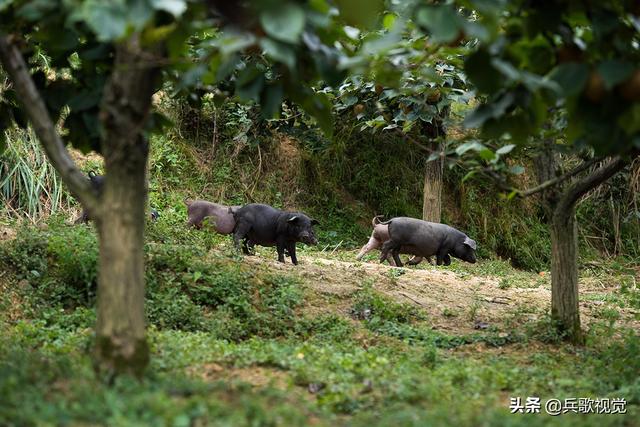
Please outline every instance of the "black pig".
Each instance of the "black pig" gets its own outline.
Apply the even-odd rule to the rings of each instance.
[[[449,265],[451,261],[450,255],[470,263],[476,263],[476,242],[460,231],[445,224],[434,223],[407,217],[398,217],[380,224],[388,224],[389,240],[383,244],[380,261],[384,262],[390,252],[398,266],[402,266],[399,256],[400,252],[422,257],[428,257],[436,255],[438,265]]]
[[[94,170],[88,172],[88,177],[94,190],[99,194],[102,190],[104,185],[105,177],[101,175],[96,174]],[[74,222],[74,224],[87,223],[91,218],[85,208],[81,214]],[[151,208],[149,215],[151,220],[155,221],[159,218],[160,214],[155,208]]]
[[[105,177],[97,174],[93,170],[88,172],[88,178],[90,181],[92,186],[97,193],[100,193],[103,189]],[[86,209],[83,209],[81,216],[76,219],[74,223],[76,224],[87,223],[91,219]]]
[[[284,255],[286,250],[291,258],[292,264],[297,265],[296,248],[296,241],[311,245],[318,244],[312,227],[319,222],[299,212],[287,212],[262,204],[247,204],[233,213],[236,223],[233,236],[235,245],[239,251],[241,240],[248,238],[250,242],[263,246],[276,246],[278,254],[278,261],[285,263]]]

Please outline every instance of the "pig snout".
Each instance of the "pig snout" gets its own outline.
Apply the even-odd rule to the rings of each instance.
[[[306,244],[311,245],[315,245],[319,242],[313,233],[313,232],[306,231],[302,231],[299,235],[298,237],[300,241]]]

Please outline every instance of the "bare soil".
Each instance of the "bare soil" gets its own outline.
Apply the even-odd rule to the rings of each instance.
[[[550,312],[551,296],[550,276],[546,274],[538,275],[531,273],[530,277],[508,287],[500,287],[501,277],[457,273],[442,267],[429,266],[418,269],[410,267],[398,268],[374,262],[352,262],[308,256],[299,257],[299,266],[293,266],[288,259],[286,265],[260,255],[244,258],[244,262],[252,263],[255,267],[281,271],[299,276],[309,292],[304,312],[314,315],[333,313],[349,316],[352,303],[351,296],[368,283],[377,291],[401,303],[414,304],[425,311],[434,329],[440,330],[448,334],[467,334],[481,327],[493,326],[507,332],[516,324],[535,320]],[[580,308],[583,326],[587,327],[592,321],[599,320],[601,311],[611,303],[603,300],[620,286],[614,282],[587,277],[580,281]],[[640,331],[640,321],[635,319],[638,313],[633,309],[616,306],[615,310],[621,314],[618,323]]]

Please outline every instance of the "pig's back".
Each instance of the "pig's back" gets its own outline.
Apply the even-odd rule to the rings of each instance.
[[[389,233],[391,238],[396,242],[401,244],[404,252],[414,255],[426,257],[432,256],[436,254],[442,242],[442,238],[445,225],[436,223],[429,222],[413,218],[402,217],[392,219],[389,225]]]
[[[248,222],[252,225],[248,234],[249,238],[256,243],[263,246],[270,246],[274,245],[277,237],[276,233],[278,221],[281,211],[278,210],[268,205],[262,204],[248,204],[239,209],[236,214],[237,221],[243,220]]]

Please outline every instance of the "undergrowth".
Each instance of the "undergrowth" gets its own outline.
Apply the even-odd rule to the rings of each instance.
[[[376,425],[528,425],[547,424],[549,417],[512,415],[508,411],[508,396],[539,396],[543,399],[574,397],[625,397],[629,403],[627,415],[578,417],[568,413],[556,419],[563,425],[626,425],[637,417],[640,400],[639,363],[640,339],[636,332],[617,327],[616,319],[606,318],[589,326],[585,348],[564,344],[554,324],[545,316],[534,322],[516,323],[507,331],[492,328],[465,335],[432,328],[434,315],[413,304],[400,303],[376,291],[369,280],[349,297],[349,309],[317,315],[304,314],[305,299],[309,296],[304,277],[238,261],[223,241],[202,230],[173,235],[168,232],[170,221],[166,219],[146,225],[150,241],[146,244],[148,334],[152,352],[151,365],[142,380],[120,378],[108,386],[93,374],[90,355],[95,321],[96,242],[93,226],[68,226],[62,219],[50,221],[47,228],[23,226],[16,239],[0,244],[0,264],[6,275],[0,276],[0,394],[0,426],[79,424],[127,426],[138,425],[304,425]],[[480,266],[486,274],[513,274],[505,262],[492,261]],[[627,287],[614,294],[626,303],[638,291]],[[20,317],[10,320],[6,313],[18,300]]]

